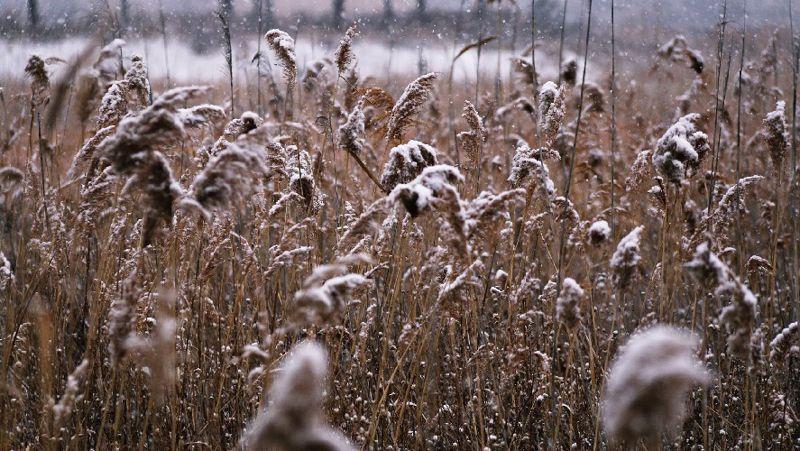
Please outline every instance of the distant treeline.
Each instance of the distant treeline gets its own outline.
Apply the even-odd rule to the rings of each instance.
[[[218,8],[231,15],[231,24],[236,33],[252,33],[274,26],[290,29],[312,29],[317,33],[330,32],[337,35],[356,21],[361,32],[368,33],[374,31],[383,34],[389,29],[401,30],[407,35],[418,27],[450,36],[458,34],[468,38],[482,30],[489,34],[495,31],[498,18],[503,24],[503,39],[513,38],[514,32],[530,34],[530,9],[508,4],[498,7],[479,0],[474,6],[464,1],[464,8],[459,11],[448,11],[428,8],[427,0],[417,0],[415,8],[408,11],[396,11],[391,1],[383,0],[381,8],[358,14],[345,11],[345,0],[333,0],[328,14],[313,12],[280,16],[271,5],[271,0],[248,0],[245,4],[251,8],[233,7],[232,0],[220,0]],[[216,33],[215,23],[217,11],[213,9],[175,9],[170,7],[147,9],[131,6],[130,0],[119,0],[115,2],[93,1],[90,8],[64,5],[54,11],[44,11],[39,0],[26,0],[25,6],[3,11],[0,20],[0,35],[6,39],[22,38],[46,40],[59,39],[69,36],[94,34],[101,30],[113,37],[148,36],[161,33],[162,23],[172,32],[203,41],[205,36]],[[560,0],[536,0],[537,31],[543,35],[556,35],[560,29],[562,12]],[[203,44],[199,42],[195,47],[202,51]]]

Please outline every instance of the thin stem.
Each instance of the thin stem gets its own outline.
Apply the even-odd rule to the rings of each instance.
[[[564,197],[569,204],[570,194],[575,164],[575,157],[582,120],[586,78],[586,67],[588,62],[589,46],[589,42],[593,1],[589,0],[588,7],[589,11],[588,13],[582,73],[581,85],[575,133],[570,154],[570,160],[569,169],[564,189]],[[566,240],[566,216],[561,221],[562,227],[559,242],[558,273],[557,280],[557,286],[560,286],[562,280],[563,258],[564,249]]]
[[[617,146],[616,102],[616,62],[615,39],[615,1],[611,0],[611,88],[610,86],[611,96],[611,180],[610,193],[611,213],[610,211],[611,233],[612,238],[616,236],[615,205],[615,166]]]
[[[719,130],[720,97],[719,94],[723,52],[724,50],[724,36],[727,23],[727,0],[723,4],[723,11],[720,24],[720,30],[718,39],[717,56],[717,67],[715,97],[714,130],[712,147],[713,151],[712,171],[709,191],[708,196],[707,214],[710,215],[712,206],[716,177],[716,173],[719,157],[719,150],[717,137]]]
[[[533,75],[532,98],[536,103],[538,95],[538,76],[536,66],[535,51],[536,41],[536,31],[535,10],[536,0],[531,0],[531,63]]]
[[[570,192],[575,163],[575,158],[582,117],[586,77],[586,68],[588,60],[589,46],[593,0],[589,0],[588,5],[588,12],[581,85],[575,134],[570,155],[570,164],[569,171],[564,190],[564,196],[566,200],[566,208],[569,208],[569,204]],[[562,275],[566,238],[567,214],[561,219],[561,231],[559,241],[559,247],[557,281],[556,287],[560,287],[562,282]],[[555,308],[553,313],[554,335],[554,340],[552,346],[552,357],[554,362],[557,354],[557,350],[559,323],[555,318],[556,312]],[[550,394],[552,402],[551,409],[551,414],[556,415],[556,406],[554,388],[554,380],[556,375],[555,367],[551,375],[551,381]],[[553,444],[557,440],[558,430],[558,422],[556,425]]]
[[[558,76],[558,84],[560,85],[562,80],[561,69],[563,61],[563,51],[565,35],[565,30],[567,11],[568,4],[568,0],[564,0],[561,25],[560,26],[560,37],[558,55],[558,64],[557,68]]]
[[[798,233],[797,208],[797,195],[796,191],[797,179],[797,96],[798,74],[798,63],[800,63],[800,47],[798,47],[793,24],[793,14],[792,5],[790,0],[788,5],[789,9],[790,28],[792,45],[792,125],[791,148],[791,179],[790,184],[789,211],[791,219],[792,231],[792,236],[797,237]],[[792,284],[793,289],[792,298],[795,299],[795,322],[800,318],[800,300],[797,293],[798,287],[798,244],[795,240],[791,240]]]
[[[745,0],[743,14],[743,24],[740,57],[740,65],[737,82],[738,88],[737,104],[736,145],[736,159],[735,170],[737,183],[742,177],[741,171],[742,135],[742,114],[743,80],[743,69],[745,57],[746,33],[746,0]],[[735,216],[737,243],[738,248],[742,249],[743,244],[739,222],[740,214]],[[734,211],[739,211],[739,204],[741,200],[741,193],[738,189],[735,201],[735,206]],[[744,268],[744,260],[738,257],[739,265],[739,271],[742,272]]]

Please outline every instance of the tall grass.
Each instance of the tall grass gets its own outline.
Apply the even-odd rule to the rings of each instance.
[[[34,56],[26,79],[2,81],[3,125],[0,136],[0,370],[0,449],[110,448],[313,449],[692,449],[792,449],[798,447],[798,369],[795,118],[797,45],[781,41],[773,48],[792,56],[791,68],[771,57],[773,46],[742,23],[725,20],[706,46],[695,36],[673,38],[653,56],[628,50],[615,16],[623,6],[612,1],[612,30],[605,30],[588,1],[579,80],[575,64],[564,81],[535,71],[569,50],[536,34],[532,11],[531,62],[524,51],[500,91],[430,72],[413,80],[364,79],[356,72],[355,29],[348,31],[335,54],[308,65],[297,60],[292,36],[277,28],[260,37],[282,70],[284,90],[273,81],[262,97],[267,115],[247,111],[247,83],[231,60],[228,79],[216,86],[169,87],[171,80],[148,74],[143,59],[122,48],[124,67],[117,67],[118,41],[96,59],[86,53],[66,65]],[[483,31],[456,58],[503,36],[484,36]],[[73,78],[82,84],[71,110],[65,92]],[[726,41],[725,31],[741,26],[741,50]],[[729,90],[730,65],[739,50],[738,77]],[[730,89],[737,98],[735,125],[726,96]],[[717,55],[715,67],[705,66],[702,51]],[[612,36],[607,48],[592,37]]]

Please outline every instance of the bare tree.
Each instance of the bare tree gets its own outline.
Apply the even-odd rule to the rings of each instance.
[[[425,0],[417,0],[416,5],[416,9],[415,14],[417,19],[422,22],[426,19],[426,15],[427,1]]]
[[[230,19],[232,18],[233,8],[233,0],[220,0],[220,11],[224,14],[226,18]]]
[[[40,18],[38,0],[27,0],[28,25],[32,35],[39,29]]]
[[[343,21],[344,9],[345,4],[345,0],[333,0],[332,7],[332,23],[335,28],[340,29]]]
[[[271,27],[273,23],[274,12],[273,8],[273,4],[272,0],[265,0],[264,5],[264,23],[269,27]],[[259,31],[259,37],[261,34]]]
[[[393,7],[392,0],[383,0],[383,20],[384,24],[389,24],[394,20],[395,16]]]
[[[130,5],[128,0],[120,0],[120,27],[122,32],[125,33],[129,27],[130,21]]]

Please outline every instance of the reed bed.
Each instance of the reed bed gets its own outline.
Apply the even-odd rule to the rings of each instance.
[[[536,74],[535,50],[519,54],[515,73],[497,77],[502,89],[453,81],[447,74],[422,74],[401,90],[386,80],[361,79],[352,43],[361,36],[350,27],[333,55],[299,68],[290,34],[278,29],[266,31],[257,62],[267,57],[281,68],[264,80],[233,76],[218,86],[174,86],[149,74],[143,58],[127,53],[122,41],[86,51],[66,69],[45,56],[31,56],[24,80],[8,80],[2,92],[0,279],[0,366],[0,449],[573,449],[791,449],[800,446],[797,407],[800,400],[797,263],[797,183],[792,67],[769,53],[748,52],[735,83],[723,72],[735,45],[722,46],[716,71],[686,37],[670,39],[635,72],[679,96],[663,96],[617,71],[611,83],[586,77],[585,62],[567,61],[557,80]],[[220,12],[229,52],[228,18]],[[721,29],[720,41],[738,43]],[[463,50],[480,52],[482,41]]]

